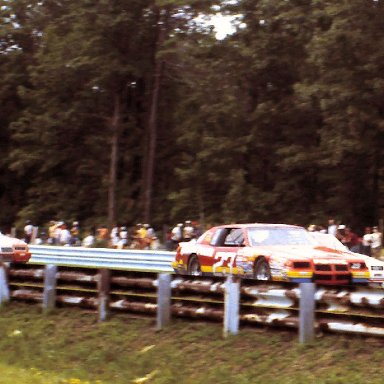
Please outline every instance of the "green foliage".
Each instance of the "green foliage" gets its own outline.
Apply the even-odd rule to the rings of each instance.
[[[198,219],[203,225],[231,221],[262,221],[306,224],[335,216],[354,226],[372,225],[383,215],[383,76],[384,34],[382,1],[348,2],[305,0],[286,1],[248,0],[229,2],[170,0],[69,1],[19,1],[1,1],[0,62],[0,204],[0,227],[9,227],[28,218],[41,225],[52,219],[76,218],[83,223],[106,222],[112,190],[115,198],[116,222],[128,225],[143,220],[143,200],[147,199],[148,149],[153,136],[155,140],[151,223],[158,226],[188,219]],[[210,27],[197,23],[195,16],[217,12],[237,16],[237,32],[221,41],[215,39]],[[161,77],[155,131],[151,131],[148,124],[156,75]],[[117,140],[115,177],[112,169],[113,139]]]

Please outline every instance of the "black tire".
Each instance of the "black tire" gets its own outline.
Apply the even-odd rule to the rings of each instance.
[[[189,260],[188,265],[188,274],[194,276],[200,276],[202,275],[201,268],[199,261],[197,257],[198,256],[193,255]]]
[[[270,268],[268,262],[263,258],[257,260],[254,267],[254,277],[256,280],[269,281],[272,279]]]

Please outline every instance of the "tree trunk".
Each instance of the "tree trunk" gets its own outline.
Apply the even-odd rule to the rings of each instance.
[[[164,62],[162,58],[157,57],[160,48],[164,41],[166,32],[166,23],[165,25],[166,14],[160,12],[158,26],[158,34],[155,52],[155,64],[153,85],[152,89],[150,107],[148,126],[148,144],[145,162],[144,177],[144,195],[143,208],[144,206],[143,218],[145,222],[149,223],[151,220],[153,186],[154,172],[154,167],[156,152],[157,133],[158,125],[157,119],[158,115],[158,111],[159,97],[162,79],[162,75]]]
[[[120,107],[120,98],[117,94],[115,95],[113,117],[112,115],[110,126],[112,135],[111,136],[111,147],[110,168],[109,172],[108,195],[108,217],[107,222],[109,230],[115,225],[116,219],[116,184],[117,174],[118,152],[120,129],[121,114]]]

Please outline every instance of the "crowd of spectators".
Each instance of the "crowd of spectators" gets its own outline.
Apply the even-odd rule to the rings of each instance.
[[[360,253],[377,258],[381,258],[382,246],[382,234],[377,226],[369,227],[365,227],[361,233],[356,232],[346,225],[339,223],[338,225],[334,219],[329,219],[326,228],[325,226],[310,224],[307,229],[311,232],[316,231],[333,235],[346,247],[353,252]]]
[[[187,221],[177,224],[174,228],[170,227],[166,230],[162,229],[159,235],[151,225],[146,223],[139,223],[130,229],[128,226],[115,226],[110,230],[104,225],[87,229],[81,229],[77,220],[70,224],[63,221],[56,221],[52,220],[48,224],[46,228],[39,228],[32,225],[31,221],[27,221],[24,228],[24,240],[28,243],[33,243],[39,245],[70,246],[99,247],[106,247],[118,249],[161,249],[174,250],[180,241],[189,241],[194,239],[200,235],[200,231],[197,222]],[[163,241],[160,241],[160,237],[163,237]]]
[[[173,227],[163,228],[159,231],[155,231],[151,225],[139,223],[131,228],[116,225],[110,230],[104,225],[86,230],[81,230],[78,221],[74,221],[70,224],[63,221],[50,221],[46,229],[37,229],[29,220],[25,222],[24,233],[24,240],[28,243],[67,246],[102,247],[108,247],[118,249],[165,249],[171,251],[175,250],[180,242],[194,241],[203,233],[197,221],[188,220],[178,223]],[[382,248],[382,233],[377,226],[365,227],[361,232],[355,231],[350,227],[331,218],[326,225],[309,224],[307,231],[327,233],[334,236],[346,247],[353,252],[360,253],[377,258],[381,258]]]

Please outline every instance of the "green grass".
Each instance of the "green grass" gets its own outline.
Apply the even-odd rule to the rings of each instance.
[[[236,384],[257,383],[283,384],[383,383],[384,340],[366,337],[334,335],[319,335],[314,342],[308,345],[299,345],[297,332],[262,328],[244,328],[238,335],[223,339],[221,325],[183,320],[176,320],[164,331],[155,331],[155,319],[136,318],[123,314],[113,315],[110,321],[98,323],[96,314],[72,308],[56,310],[48,315],[43,315],[38,306],[19,303],[12,303],[0,308],[0,384],[122,384],[132,383],[171,384],[221,383]]]

